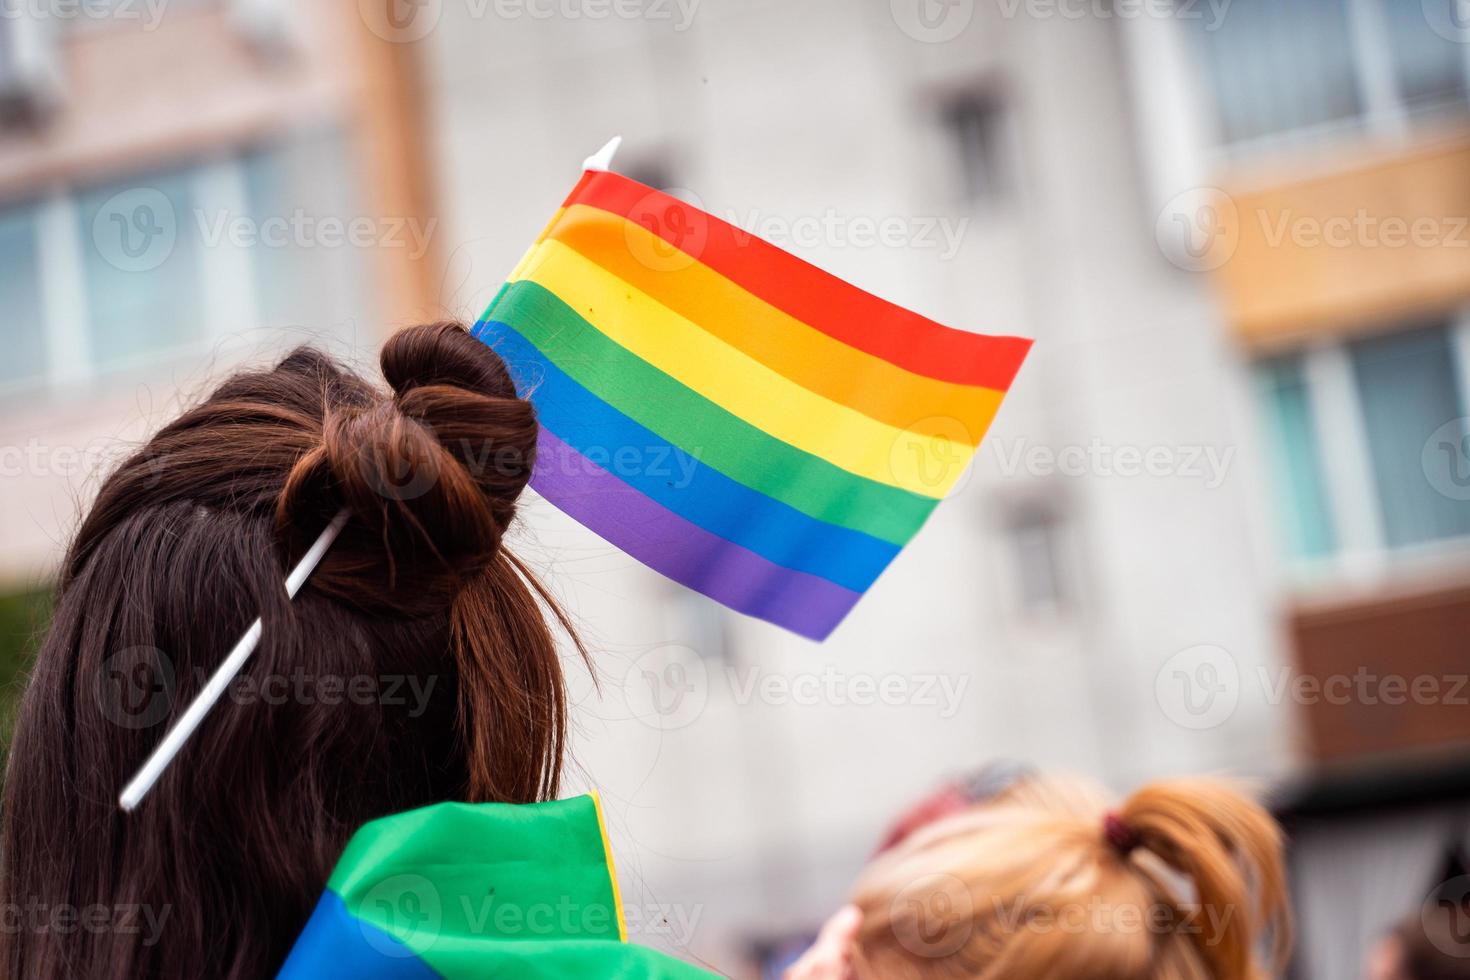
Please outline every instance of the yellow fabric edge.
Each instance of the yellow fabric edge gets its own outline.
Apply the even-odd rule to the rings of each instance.
[[[567,210],[563,207],[558,209],[523,255],[507,278],[507,282],[514,282],[521,278],[524,269],[529,264],[539,245],[546,240]]]
[[[600,791],[592,790],[589,794],[593,800],[605,855],[606,864],[614,897],[616,918],[618,926],[620,941],[626,943],[628,939],[624,910],[616,868],[600,797]]]

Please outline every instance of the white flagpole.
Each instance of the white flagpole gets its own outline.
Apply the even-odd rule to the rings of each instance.
[[[583,170],[604,171],[610,171],[612,160],[622,141],[622,135],[615,135],[595,153],[584,160],[583,165]]]
[[[130,812],[136,808],[197,728],[256,649],[262,633],[262,620],[257,617],[191,703],[120,794],[118,803],[122,810]],[[286,578],[285,585],[288,598],[293,599],[334,542],[349,518],[348,510],[343,509],[338,512]]]

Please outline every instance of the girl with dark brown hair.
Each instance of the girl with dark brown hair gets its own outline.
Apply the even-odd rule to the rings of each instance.
[[[53,622],[25,694],[5,777],[0,907],[19,911],[0,933],[0,962],[7,978],[253,978],[272,975],[306,921],[345,842],[364,821],[443,800],[525,803],[549,799],[557,793],[566,731],[566,693],[548,616],[567,624],[550,597],[502,542],[531,471],[538,425],[499,357],[456,324],[443,323],[401,331],[381,352],[386,394],[313,349],[299,349],[270,370],[238,374],[162,430],[107,478],[64,559]],[[117,793],[257,614],[264,637],[242,675],[135,813],[120,812]],[[352,518],[295,602],[283,590],[284,573],[343,506]]]

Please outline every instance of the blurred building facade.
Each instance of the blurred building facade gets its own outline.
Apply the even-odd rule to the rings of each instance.
[[[1301,977],[1349,978],[1376,931],[1413,908],[1465,845],[1464,796],[1436,774],[1463,764],[1470,717],[1461,699],[1470,611],[1470,378],[1467,78],[1470,44],[1450,0],[1249,0],[1068,3],[1039,0],[744,0],[387,0],[345,4],[177,0],[151,28],[145,3],[99,4],[77,23],[0,19],[0,282],[6,507],[0,513],[0,580],[23,582],[50,572],[92,463],[170,416],[174,390],[227,363],[308,338],[359,355],[396,324],[445,314],[473,320],[576,178],[580,161],[615,132],[627,138],[616,169],[682,195],[860,285],[947,323],[1039,340],[968,478],[830,641],[818,647],[685,594],[536,500],[515,540],[581,622],[603,683],[575,675],[578,781],[602,790],[635,936],[738,972],[834,907],[894,811],[941,779],[1001,756],[1093,774],[1122,789],[1155,775],[1226,770],[1287,785],[1304,934]],[[319,220],[373,220],[362,246],[332,247]],[[1435,694],[1389,691],[1386,678],[1438,680]],[[1392,789],[1366,773],[1428,773]],[[287,218],[285,236],[262,244],[269,218]]]
[[[629,904],[646,907],[654,936],[725,965],[833,907],[893,807],[945,775],[1000,755],[1099,774],[1121,788],[1156,774],[1227,769],[1278,781],[1298,835],[1306,977],[1350,977],[1379,930],[1415,909],[1468,836],[1463,804],[1451,790],[1390,794],[1366,772],[1463,757],[1470,717],[1454,690],[1468,663],[1470,334],[1461,311],[1470,287],[1466,257],[1467,45],[1449,7],[1370,0],[1133,4],[815,2],[629,6],[622,17],[567,4],[557,17],[447,3],[430,15],[426,74],[441,192],[456,245],[446,305],[473,317],[573,180],[579,160],[614,132],[628,138],[617,169],[673,191],[870,289],[954,325],[1037,336],[1038,348],[980,454],[973,476],[821,649],[685,598],[544,506],[525,538],[591,631],[607,686],[583,698],[578,758],[605,794],[631,863]],[[1422,678],[1439,693],[1399,699],[1394,684]],[[959,692],[936,708],[921,688]],[[893,237],[858,234],[896,221]]]

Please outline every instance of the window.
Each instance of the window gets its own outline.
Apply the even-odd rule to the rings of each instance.
[[[45,371],[45,332],[37,249],[35,211],[33,207],[22,207],[0,212],[0,347],[6,354],[0,358],[0,386],[42,376]]]
[[[704,658],[715,660],[727,660],[732,653],[726,637],[724,607],[710,598],[669,581],[665,585],[668,593],[660,602],[664,623],[664,637],[671,643],[688,647]]]
[[[1225,142],[1236,142],[1353,117],[1362,112],[1352,57],[1346,0],[1236,0],[1213,30],[1198,29],[1204,44],[1206,69],[1213,87]],[[1204,23],[1186,19],[1187,24]]]
[[[1276,502],[1288,554],[1295,559],[1332,559],[1344,546],[1345,529],[1336,525],[1336,519],[1348,514],[1359,547],[1392,551],[1458,540],[1470,543],[1470,507],[1455,487],[1446,487],[1431,467],[1436,439],[1470,414],[1470,372],[1456,367],[1470,364],[1470,328],[1439,323],[1353,341],[1342,346],[1261,362],[1254,370],[1263,413]],[[1344,365],[1340,371],[1309,370],[1308,360]],[[1322,404],[1334,406],[1330,412],[1317,411]],[[1328,461],[1328,446],[1339,458]]]
[[[1064,526],[1060,517],[1047,507],[1025,506],[1011,517],[1007,529],[1017,591],[1017,602],[1021,611],[1028,614],[1055,615],[1062,611],[1067,598],[1063,553]]]
[[[202,246],[194,201],[187,172],[155,175],[87,190],[78,198],[79,240],[82,244],[82,266],[90,318],[88,334],[93,363],[103,369],[180,347],[200,337],[203,325],[199,252]]]
[[[1008,162],[1007,115],[1000,93],[991,88],[965,92],[946,101],[941,108],[941,119],[955,148],[960,173],[963,196],[970,202],[992,202],[1002,198],[1009,188],[1010,178]]]
[[[1289,553],[1296,557],[1317,558],[1331,553],[1335,545],[1328,507],[1321,456],[1315,436],[1316,423],[1300,357],[1293,356],[1261,364],[1257,373],[1259,395],[1272,422],[1268,434],[1269,463],[1273,474],[1277,511],[1281,515]]]
[[[1439,491],[1426,476],[1423,460],[1425,442],[1446,423],[1470,412],[1457,389],[1454,352],[1450,333],[1441,326],[1364,340],[1350,346],[1361,401],[1366,437],[1386,545],[1400,547],[1470,534],[1470,506]]]
[[[313,331],[323,331],[370,312],[360,308],[369,286],[362,272],[371,255],[337,231],[366,216],[352,195],[351,181],[343,178],[352,171],[341,134],[330,129],[258,149],[244,159],[244,180],[251,227],[257,231],[250,251],[254,262],[260,323],[266,326],[303,326]],[[421,245],[414,233],[427,233],[421,224],[399,226],[394,222],[375,222],[373,238],[410,253]]]
[[[1388,40],[1400,95],[1407,107],[1414,108],[1464,102],[1467,95],[1467,71],[1463,46],[1431,29],[1428,17],[1441,16],[1444,23],[1457,23],[1458,9],[1464,7],[1464,0],[1425,0],[1421,3],[1407,3],[1384,0],[1383,9],[1388,22]],[[1433,6],[1441,7],[1443,13],[1435,16],[1430,11]]]
[[[1214,99],[1223,142],[1236,144],[1324,126],[1360,124],[1450,107],[1462,112],[1466,109],[1467,65],[1461,46],[1435,30],[1433,6],[1451,6],[1464,0],[1271,0],[1234,0],[1218,22],[1205,18],[1179,18],[1195,36]],[[1448,10],[1442,15],[1446,23],[1454,23]]]
[[[434,228],[422,221],[373,220],[355,205],[341,133],[330,132],[301,135],[263,151],[54,194],[41,200],[0,209],[0,365],[0,391],[88,380],[110,371],[134,369],[229,342],[260,325],[304,327],[320,339],[376,312],[366,270],[374,248],[400,248],[416,258]]]

